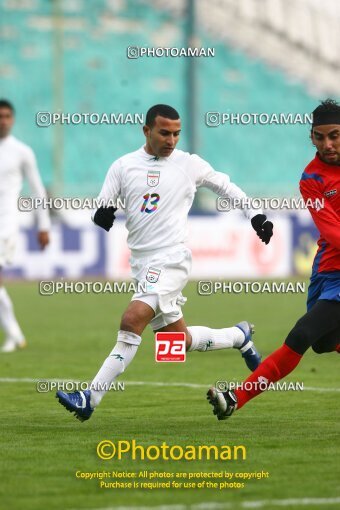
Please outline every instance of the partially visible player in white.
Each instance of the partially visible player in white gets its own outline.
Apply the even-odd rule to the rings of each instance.
[[[91,384],[91,390],[69,393],[58,391],[56,396],[61,404],[83,421],[89,418],[110,385],[126,368],[134,357],[141,342],[141,336],[148,323],[155,332],[185,332],[187,351],[205,351],[233,348],[239,349],[249,369],[254,371],[260,362],[260,357],[251,340],[251,326],[246,320],[233,327],[217,329],[201,326],[186,326],[181,308],[185,301],[182,291],[188,281],[191,268],[191,252],[184,244],[187,237],[187,218],[198,187],[207,187],[222,197],[233,199],[247,199],[245,193],[231,181],[228,174],[217,172],[199,156],[175,149],[180,134],[181,124],[177,111],[166,105],[156,105],[148,111],[144,128],[146,144],[136,151],[122,157],[113,163],[108,172],[99,197],[107,206],[98,209],[93,218],[95,223],[108,231],[113,224],[115,209],[109,205],[120,199],[125,202],[126,225],[128,232],[128,245],[131,251],[131,267],[134,280],[147,286],[146,292],[136,292],[122,317],[115,347],[105,361]],[[245,208],[244,213],[261,239],[268,244],[274,228],[263,213]]]
[[[32,149],[20,141],[11,134],[15,118],[14,106],[8,101],[1,98],[0,103],[0,325],[5,334],[5,340],[0,352],[9,353],[26,346],[26,340],[15,316],[11,300],[4,286],[2,271],[3,267],[12,262],[14,256],[18,227],[19,214],[18,201],[24,179],[28,180],[33,197],[46,197],[45,190],[42,183]],[[38,234],[38,241],[42,250],[48,245],[50,224],[48,211],[40,208],[37,212]]]

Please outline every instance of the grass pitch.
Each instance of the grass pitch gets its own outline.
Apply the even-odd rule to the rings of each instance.
[[[95,294],[40,296],[36,283],[8,283],[7,288],[15,304],[16,313],[28,339],[28,348],[23,351],[0,356],[1,426],[1,485],[0,508],[8,510],[66,510],[107,509],[119,506],[137,506],[219,504],[221,508],[247,508],[251,502],[261,508],[278,508],[276,500],[295,499],[286,508],[301,508],[303,498],[312,498],[305,508],[337,508],[329,498],[339,498],[339,390],[339,354],[320,355],[308,352],[298,367],[287,380],[303,382],[306,387],[315,389],[300,392],[271,392],[257,398],[227,421],[219,422],[214,418],[205,399],[206,388],[218,379],[242,381],[249,373],[237,350],[229,350],[206,353],[189,353],[186,363],[156,364],[154,360],[154,341],[150,328],[146,331],[136,357],[119,380],[125,382],[125,391],[109,392],[88,422],[80,423],[57,402],[53,392],[38,393],[33,379],[91,380],[114,344],[121,314],[131,298],[127,295]],[[232,325],[244,319],[254,322],[256,326],[255,344],[265,356],[281,345],[290,329],[305,310],[305,296],[261,294],[198,296],[195,283],[191,283],[185,290],[188,301],[183,310],[188,325],[205,325],[218,328]],[[98,480],[78,480],[75,475],[78,470],[84,472],[111,471],[133,471],[210,472],[215,471],[242,472],[269,471],[269,479],[247,481],[243,489],[156,489],[100,489]],[[135,439],[141,445],[160,444],[164,441],[171,445],[246,445],[248,458],[244,461],[133,461],[129,459],[104,461],[97,457],[96,445],[105,438],[113,441]],[[181,386],[181,383],[194,383],[203,387]],[[319,504],[314,502],[313,498],[328,498]],[[149,384],[129,384],[129,381]]]

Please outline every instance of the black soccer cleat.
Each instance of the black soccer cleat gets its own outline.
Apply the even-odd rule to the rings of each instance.
[[[215,387],[211,387],[207,393],[207,399],[209,403],[213,406],[213,413],[217,418],[219,420],[224,420],[230,417],[234,412],[237,408],[237,398],[234,392],[230,390],[224,392],[218,391]]]

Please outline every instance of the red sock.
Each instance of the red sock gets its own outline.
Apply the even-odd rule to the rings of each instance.
[[[340,352],[340,343],[338,344],[337,345],[335,349],[335,352],[336,350],[339,354]]]
[[[276,382],[288,375],[298,364],[302,357],[302,356],[293,350],[284,343],[280,348],[275,351],[264,360],[259,366],[243,383],[244,388],[235,391],[238,401],[237,409],[239,409],[250,400],[264,391],[266,383]],[[245,384],[248,383],[257,383],[255,384]]]

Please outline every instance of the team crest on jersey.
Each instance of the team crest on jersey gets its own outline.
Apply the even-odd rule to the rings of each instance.
[[[157,186],[159,182],[160,176],[160,171],[153,171],[149,170],[147,176],[147,182],[148,186],[153,187]]]
[[[150,267],[146,275],[146,280],[150,283],[155,283],[158,281],[161,271],[162,270],[151,267]]]
[[[329,191],[327,191],[323,194],[327,197],[330,197],[335,195],[336,193],[337,195],[337,189],[333,189]]]

